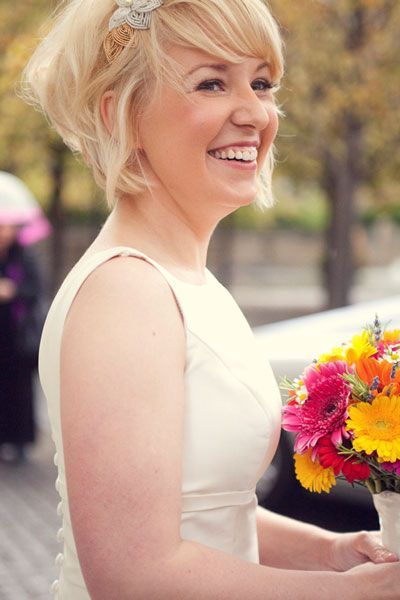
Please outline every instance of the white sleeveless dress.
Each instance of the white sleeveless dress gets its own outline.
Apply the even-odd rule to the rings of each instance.
[[[57,535],[61,547],[55,563],[60,567],[60,577],[52,585],[53,596],[61,600],[90,600],[82,574],[75,545],[68,504],[68,489],[65,471],[60,416],[60,347],[64,323],[71,304],[84,281],[99,265],[118,255],[137,257],[151,263],[166,279],[182,312],[186,334],[187,354],[185,373],[185,400],[182,495],[181,536],[255,563],[259,561],[256,525],[256,483],[272,460],[279,439],[281,403],[279,391],[269,365],[259,351],[248,323],[231,295],[207,269],[206,284],[199,285],[182,282],[153,260],[137,250],[129,247],[114,247],[82,258],[67,276],[52,304],[43,331],[39,359],[39,374],[47,401],[53,439],[56,447],[55,463],[58,467],[56,486],[61,498],[58,510],[62,525]]]

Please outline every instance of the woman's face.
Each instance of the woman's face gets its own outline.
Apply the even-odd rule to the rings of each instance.
[[[18,231],[18,227],[14,225],[4,224],[0,224],[0,251],[4,251],[8,249],[15,241],[17,236]]]
[[[198,210],[222,212],[228,207],[233,209],[252,202],[257,194],[257,176],[277,133],[278,117],[271,87],[272,83],[268,66],[259,59],[250,57],[239,64],[225,62],[201,51],[176,47],[169,52],[182,68],[185,91],[184,97],[168,85],[164,85],[160,98],[152,100],[139,124],[139,138],[146,169],[153,173],[170,196],[184,208],[191,204]]]

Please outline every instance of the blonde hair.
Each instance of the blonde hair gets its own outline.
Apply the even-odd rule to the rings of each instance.
[[[108,33],[108,22],[117,6],[114,0],[64,0],[54,14],[51,29],[36,49],[24,71],[22,86],[22,94],[25,100],[41,109],[72,151],[81,153],[85,162],[91,167],[97,184],[105,191],[108,204],[112,207],[116,198],[126,194],[140,193],[148,187],[140,167],[140,159],[138,151],[138,122],[149,98],[150,90],[157,91],[167,79],[178,90],[182,90],[176,65],[168,55],[169,44],[202,50],[226,61],[240,63],[247,55],[269,61],[273,81],[279,81],[283,72],[282,44],[277,25],[263,0],[165,0],[161,7],[153,11],[150,30],[136,31],[132,42],[109,65],[102,45]],[[256,203],[261,207],[272,204],[271,181],[275,150],[271,148],[260,175]],[[116,105],[114,129],[110,135],[101,116],[100,105],[103,94],[109,90],[114,90]]]

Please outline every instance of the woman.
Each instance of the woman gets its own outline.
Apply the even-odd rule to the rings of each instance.
[[[244,204],[269,202],[273,143],[279,122],[273,91],[283,73],[279,31],[261,0],[117,0],[74,0],[68,3],[27,67],[26,77],[35,97],[69,146],[82,153],[113,208],[100,234],[63,283],[50,311],[42,340],[40,359],[41,380],[47,397],[56,447],[63,526],[59,534],[65,550],[57,559],[62,571],[52,590],[62,600],[195,599],[334,598],[395,598],[400,567],[370,534],[336,534],[288,520],[257,507],[254,486],[272,458],[279,437],[280,403],[277,386],[263,358],[259,356],[249,327],[233,299],[204,266],[211,234],[221,219]]]
[[[36,429],[34,408],[33,376],[36,369],[38,348],[43,321],[43,288],[41,275],[35,255],[25,246],[45,237],[49,232],[49,225],[32,195],[20,179],[9,173],[0,172],[0,459],[8,461],[24,461],[26,446],[36,440]]]

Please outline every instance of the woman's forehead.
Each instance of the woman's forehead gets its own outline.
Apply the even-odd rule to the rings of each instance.
[[[186,75],[191,75],[195,70],[207,67],[222,71],[242,65],[252,69],[256,69],[269,66],[268,62],[257,57],[243,55],[243,59],[238,63],[237,59],[230,61],[204,51],[200,49],[181,46],[172,46],[168,51],[169,56],[177,62],[181,67],[182,73]]]

